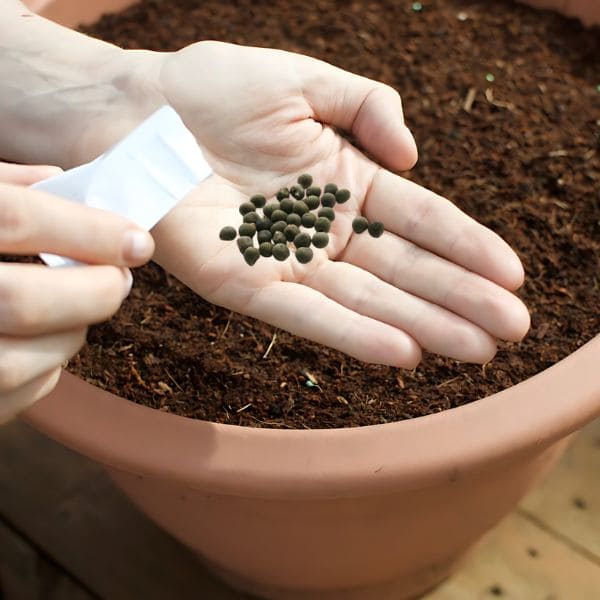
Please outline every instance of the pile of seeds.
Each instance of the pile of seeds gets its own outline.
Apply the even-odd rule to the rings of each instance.
[[[240,205],[239,210],[244,222],[236,229],[231,226],[224,227],[219,234],[220,240],[231,241],[237,239],[238,247],[248,265],[253,266],[260,257],[273,257],[280,262],[289,258],[293,249],[296,259],[303,264],[309,263],[313,257],[311,245],[319,249],[325,248],[329,243],[329,232],[335,217],[334,206],[347,202],[352,194],[346,189],[340,188],[334,183],[327,183],[323,189],[313,184],[313,178],[309,173],[298,176],[296,185],[282,188],[278,191],[274,201],[267,203],[264,195],[256,194]],[[380,237],[384,230],[383,223],[376,221],[369,223],[367,219],[361,216],[354,219],[352,226],[356,233],[367,231],[374,237]],[[253,244],[256,235],[257,247]],[[315,232],[311,234],[313,227]]]

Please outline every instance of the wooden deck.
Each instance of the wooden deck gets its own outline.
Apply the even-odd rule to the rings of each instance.
[[[52,442],[20,422],[14,422],[0,429],[0,596],[5,600],[88,600],[95,598],[122,600],[231,600],[245,598],[216,581],[199,566],[192,554],[146,519],[116,490],[98,466]],[[600,419],[586,428],[577,438],[555,471],[534,491],[493,531],[472,555],[460,572],[428,596],[426,600],[600,600]]]

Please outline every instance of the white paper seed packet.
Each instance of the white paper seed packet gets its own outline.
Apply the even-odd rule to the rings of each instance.
[[[157,223],[186,195],[197,185],[212,174],[212,170],[206,161],[192,133],[186,128],[178,114],[170,106],[164,106],[148,118],[115,146],[91,162],[37,183],[31,187],[89,206],[113,212],[128,218],[148,231]],[[67,266],[80,264],[70,258],[44,253],[39,255],[49,266]]]

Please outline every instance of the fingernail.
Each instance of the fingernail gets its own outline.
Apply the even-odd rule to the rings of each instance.
[[[126,232],[124,236],[122,249],[123,257],[126,261],[137,262],[148,260],[151,256],[153,245],[151,236],[146,232],[138,230],[131,230]]]
[[[127,269],[126,271],[125,269],[125,276],[124,297],[128,296],[132,288],[133,282],[133,277],[131,271]]]

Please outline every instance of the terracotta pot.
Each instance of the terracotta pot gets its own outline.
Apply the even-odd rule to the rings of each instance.
[[[506,514],[560,455],[570,434],[600,414],[600,340],[600,336],[549,369],[513,387],[469,405],[409,421],[363,428],[303,431],[255,429],[197,421],[138,406],[64,373],[55,391],[23,414],[28,422],[51,437],[103,464],[116,482],[143,511],[188,546],[233,586],[267,597],[285,600],[386,599],[400,600],[420,594],[450,574],[469,547]],[[122,8],[131,0],[108,0],[92,2],[42,1],[43,14],[69,25],[94,18],[106,10]]]
[[[569,16],[579,18],[586,26],[596,25],[600,24],[600,0],[522,0],[522,2],[538,8],[555,10]]]

